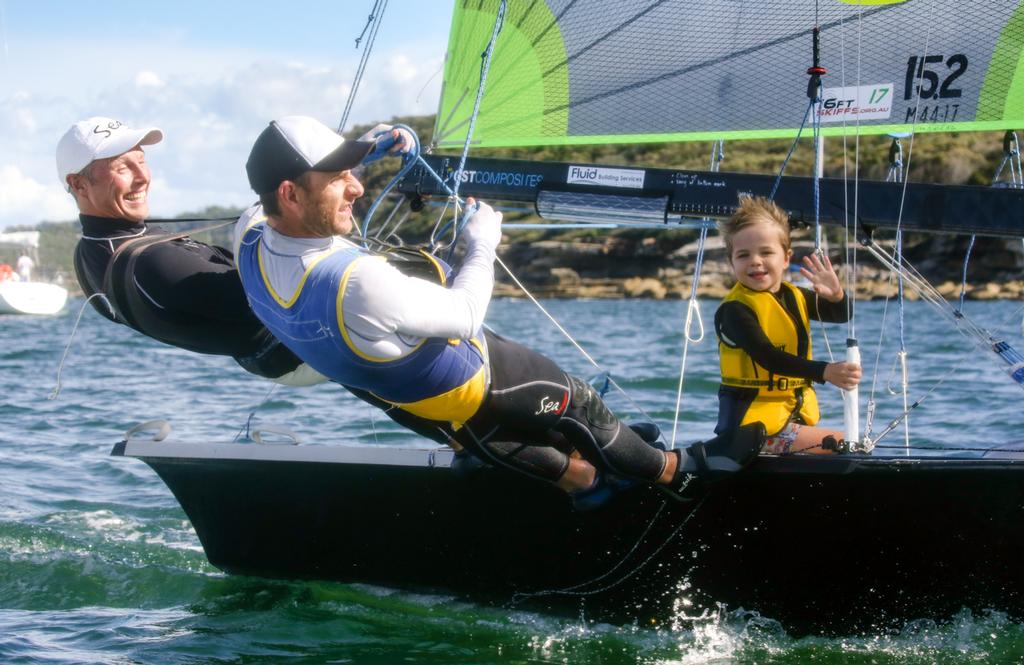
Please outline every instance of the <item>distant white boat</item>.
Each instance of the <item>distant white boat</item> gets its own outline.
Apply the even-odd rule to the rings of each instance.
[[[48,315],[56,314],[62,310],[66,302],[68,295],[67,290],[60,286],[54,284],[39,282],[24,282],[8,280],[0,283],[0,314],[25,314]]]
[[[62,311],[68,296],[67,290],[58,285],[46,282],[39,282],[17,279],[16,275],[9,279],[5,279],[6,275],[0,274],[0,314],[19,314],[52,315]],[[37,265],[39,261],[38,253],[40,238],[40,231],[16,231],[14,232],[0,232],[0,247],[18,249],[21,253],[30,256],[32,260],[30,265]],[[12,273],[10,266],[5,265],[6,273]]]

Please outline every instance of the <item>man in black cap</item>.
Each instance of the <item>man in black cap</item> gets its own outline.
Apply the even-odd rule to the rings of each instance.
[[[681,490],[697,474],[740,469],[761,447],[761,433],[757,426],[682,450],[665,451],[652,446],[615,418],[589,384],[567,374],[546,357],[482,328],[493,285],[493,263],[501,235],[501,214],[469,198],[460,238],[466,242],[466,254],[453,281],[442,264],[434,281],[405,275],[386,259],[344,238],[353,228],[352,204],[364,191],[352,172],[374,146],[368,142],[347,140],[311,117],[290,116],[271,123],[257,138],[246,166],[249,181],[262,203],[244,212],[236,227],[236,260],[251,307],[268,328],[312,368],[340,383],[367,391],[400,410],[437,425],[451,438],[485,459],[546,480],[571,493],[581,508],[596,504],[610,493],[605,478],[621,477]],[[566,453],[578,449],[584,460]]]

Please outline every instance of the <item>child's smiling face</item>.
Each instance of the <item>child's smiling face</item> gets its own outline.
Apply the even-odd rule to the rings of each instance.
[[[733,235],[730,262],[737,280],[745,286],[756,291],[778,292],[793,251],[785,249],[782,236],[783,231],[776,225],[768,221],[762,221],[745,227]]]

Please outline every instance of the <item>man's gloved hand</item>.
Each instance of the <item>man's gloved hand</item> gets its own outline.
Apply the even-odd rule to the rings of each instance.
[[[492,250],[500,243],[502,235],[501,228],[502,214],[483,202],[477,202],[471,197],[466,199],[466,207],[463,219],[462,233],[470,247],[481,243]]]
[[[410,152],[414,145],[414,140],[412,135],[408,130],[394,127],[388,124],[380,123],[358,139],[362,141],[371,141],[375,143],[374,148],[363,161],[364,165],[369,164],[383,157],[390,155],[396,156]]]

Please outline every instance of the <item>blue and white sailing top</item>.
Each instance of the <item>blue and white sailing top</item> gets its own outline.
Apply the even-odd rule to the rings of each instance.
[[[449,287],[405,275],[381,257],[339,236],[324,238],[298,238],[282,235],[268,225],[261,206],[254,206],[241,215],[235,230],[236,261],[249,302],[257,316],[277,338],[317,371],[344,385],[367,390],[417,416],[461,425],[479,409],[488,388],[487,357],[481,330],[493,286],[494,249],[483,243],[470,243],[458,275]]]

